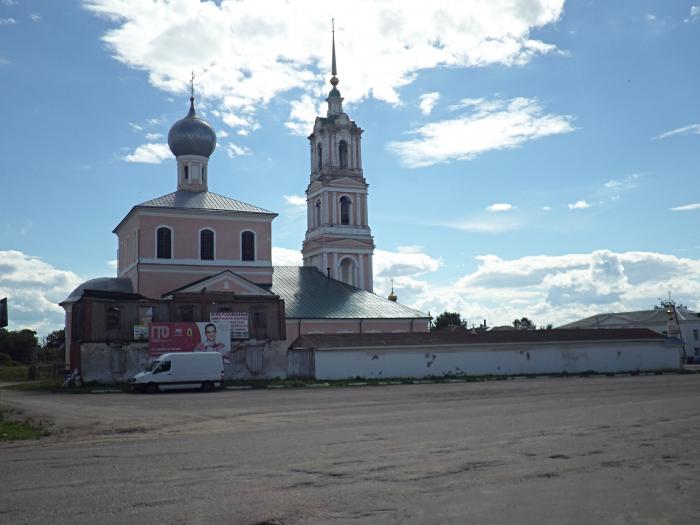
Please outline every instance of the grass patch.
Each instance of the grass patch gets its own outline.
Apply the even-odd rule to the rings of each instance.
[[[64,391],[79,390],[81,389],[63,388],[62,387],[63,380],[59,378],[52,378],[48,379],[44,379],[36,381],[29,381],[6,386],[4,388],[9,390],[24,391]]]
[[[33,439],[37,439],[48,435],[49,433],[46,429],[32,422],[20,419],[16,414],[12,417],[5,411],[0,411],[0,441],[11,441]]]
[[[22,381],[27,380],[28,376],[28,367],[24,365],[15,365],[11,366],[0,366],[0,381]]]

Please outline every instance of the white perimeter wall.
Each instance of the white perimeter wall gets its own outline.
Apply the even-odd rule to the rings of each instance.
[[[673,369],[680,368],[680,347],[662,341],[652,342],[641,342],[516,345],[486,345],[415,347],[399,349],[378,349],[315,351],[315,374],[317,379],[380,378],[403,377],[421,378],[432,376],[457,375],[509,375],[555,373],[578,373],[591,371],[601,373]]]

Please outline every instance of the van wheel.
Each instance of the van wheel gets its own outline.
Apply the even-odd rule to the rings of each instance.
[[[152,382],[147,384],[146,388],[146,392],[150,394],[158,393],[159,392],[159,388],[157,384]]]
[[[210,392],[214,390],[214,385],[211,381],[207,381],[203,383],[202,382],[201,390],[204,392]]]

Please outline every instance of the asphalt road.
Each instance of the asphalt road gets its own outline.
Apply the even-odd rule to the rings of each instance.
[[[0,522],[4,524],[157,523],[278,524],[415,523],[700,524],[700,374],[633,377],[511,380],[497,382],[326,389],[235,391],[211,393],[49,395],[0,391],[0,404],[54,421],[54,435],[39,441],[0,445]]]

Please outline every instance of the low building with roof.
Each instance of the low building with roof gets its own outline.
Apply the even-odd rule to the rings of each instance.
[[[643,310],[597,314],[557,327],[563,329],[630,329],[647,328],[668,337],[681,339],[686,356],[700,357],[700,313],[685,308],[677,307],[670,302],[662,308]]]

